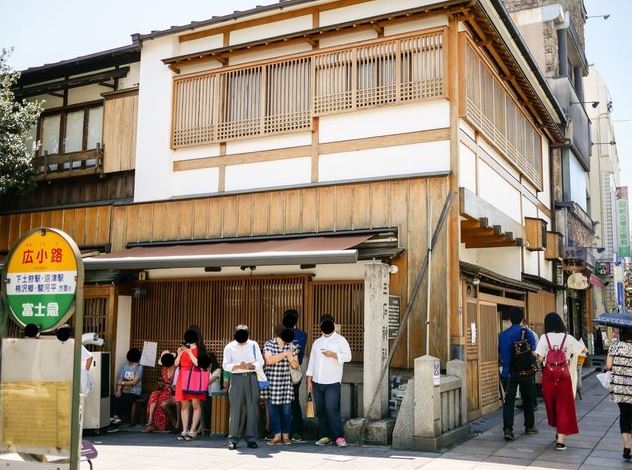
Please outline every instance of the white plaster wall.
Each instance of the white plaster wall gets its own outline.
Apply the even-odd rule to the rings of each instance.
[[[438,3],[438,0],[375,0],[369,2],[328,11],[321,12],[320,17],[320,26],[325,26],[350,21],[359,18],[365,18],[391,12],[416,8],[431,4]]]
[[[361,41],[369,40],[377,38],[377,32],[370,30],[363,30],[359,31],[355,31],[347,34],[333,36],[328,38],[326,37],[320,40],[319,45],[321,49],[324,48],[348,44]]]
[[[538,218],[539,214],[539,212],[537,208],[530,200],[523,196],[522,197],[522,201],[523,215],[522,213],[523,218],[529,217],[532,218]]]
[[[243,64],[255,61],[272,59],[288,55],[308,52],[312,51],[312,47],[306,42],[304,43],[299,43],[284,47],[276,47],[266,50],[255,52],[238,54],[229,58],[229,65],[236,65]]]
[[[272,21],[268,23],[248,28],[235,30],[230,32],[230,45],[239,44],[282,35],[300,31],[308,30],[312,28],[312,15],[306,15],[281,21]]]
[[[423,130],[445,128],[449,127],[449,102],[445,100],[438,100],[430,102],[409,104],[397,106],[391,106],[321,117],[319,124],[319,142],[323,143],[411,132]]]
[[[468,147],[463,144],[460,144],[459,149],[459,187],[464,187],[475,193],[477,192],[476,183],[476,155]]]
[[[181,75],[196,73],[201,72],[206,72],[215,69],[221,68],[222,64],[218,61],[214,60],[211,60],[202,62],[189,64],[182,64],[180,68],[181,72]]]
[[[172,176],[172,160],[173,152],[170,148],[170,128],[172,92],[172,72],[161,62],[162,58],[173,56],[178,47],[177,36],[170,36],[143,42],[141,58],[140,77],[142,85],[139,90],[135,185],[134,197],[135,201],[144,201],[166,199],[171,196],[169,180]]]
[[[477,138],[476,137],[476,133],[473,127],[468,124],[465,120],[461,119],[459,121],[459,128],[466,134],[473,139]]]
[[[59,97],[51,95],[40,95],[28,98],[28,100],[33,102],[37,101],[42,102],[45,109],[55,108],[63,105],[63,99]]]
[[[521,258],[521,247],[507,247],[503,248],[492,248],[478,249],[478,265],[501,275],[514,279],[521,280],[522,265]]]
[[[319,163],[319,181],[342,181],[369,178],[442,172],[450,170],[450,152],[449,141],[432,142],[349,152],[320,156]]]
[[[224,46],[223,39],[223,34],[218,34],[206,37],[193,40],[187,41],[180,43],[179,55],[184,55],[196,52],[220,48]]]
[[[537,197],[546,207],[551,208],[551,200],[550,187],[551,183],[550,172],[550,163],[549,144],[548,139],[544,138],[542,140],[542,162],[543,190],[537,194]]]
[[[240,141],[227,142],[226,147],[226,151],[227,155],[234,154],[263,151],[298,146],[311,145],[311,131],[295,133],[240,140]]]
[[[479,161],[478,172],[478,195],[516,221],[522,223],[520,204],[520,200],[521,196],[519,192],[483,161]]]
[[[384,35],[387,36],[400,34],[427,29],[438,27],[448,26],[449,21],[447,15],[440,15],[404,23],[395,24],[390,26],[385,26],[384,31]]]
[[[225,187],[226,191],[233,191],[249,189],[289,186],[311,183],[311,158],[307,156],[304,158],[298,158],[283,160],[227,166],[225,178]]]
[[[116,327],[116,357],[114,358],[115,362],[115,373],[117,374],[122,366],[126,361],[126,355],[130,347],[131,324],[132,296],[118,296],[118,307]]]
[[[459,260],[472,264],[478,264],[478,249],[470,249],[466,248],[464,243],[460,244],[459,256]]]
[[[101,94],[107,92],[111,91],[113,89],[97,85],[90,85],[74,88],[68,89],[68,103],[69,105],[82,103],[90,101],[101,100],[102,98]]]
[[[572,152],[569,152],[569,167],[571,200],[576,202],[587,212],[587,199],[586,201],[588,182],[588,175]]]
[[[126,77],[119,79],[119,89],[123,89],[138,86],[140,79],[140,60],[139,62],[135,62],[127,65],[131,68]]]
[[[219,156],[220,150],[220,144],[209,144],[199,146],[187,147],[176,149],[173,153],[173,161],[179,161],[188,160],[202,158]]]
[[[312,274],[314,280],[360,280],[364,279],[364,262],[360,262],[353,264],[316,265],[314,269],[302,270],[298,265],[268,266],[258,266],[252,275],[272,275],[295,274]],[[193,278],[226,277],[251,277],[250,270],[243,271],[238,267],[222,268],[221,272],[205,272],[203,268],[165,269],[148,270],[148,277],[153,280],[164,279]]]
[[[539,274],[539,266],[540,256],[539,251],[530,251],[526,249],[522,249],[524,250],[524,271],[525,273],[538,276]]]
[[[205,169],[191,170],[174,172],[171,182],[171,192],[173,196],[181,196],[213,193],[218,191],[219,179],[219,168],[207,168]]]
[[[478,139],[478,144],[480,147],[482,149],[505,169],[508,173],[512,175],[517,182],[519,182],[521,176],[519,171],[518,171],[504,158],[493,148],[489,145],[482,139]]]
[[[539,252],[540,260],[540,277],[541,277],[550,281],[553,281],[553,262],[545,260],[545,252]]]

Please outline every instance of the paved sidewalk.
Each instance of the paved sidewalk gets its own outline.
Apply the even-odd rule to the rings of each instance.
[[[503,440],[501,423],[496,424],[483,433],[461,445],[440,454],[396,451],[385,447],[349,447],[344,449],[315,447],[311,442],[284,447],[269,447],[261,440],[259,449],[249,450],[242,443],[236,451],[228,451],[223,440],[206,438],[191,442],[177,442],[174,435],[162,434],[121,433],[93,437],[100,455],[94,462],[95,470],[170,469],[221,470],[233,468],[264,470],[308,470],[312,469],[355,470],[410,470],[414,469],[433,470],[507,469],[514,470],[525,468],[556,469],[632,469],[632,465],[624,462],[620,457],[622,446],[618,426],[618,408],[607,399],[607,394],[593,375],[584,381],[584,398],[576,403],[580,420],[580,434],[567,439],[568,451],[555,452],[553,432],[546,422],[544,406],[540,405],[535,418],[541,433],[534,436],[519,436],[516,441],[508,443]],[[522,417],[517,413],[515,431],[522,430]]]

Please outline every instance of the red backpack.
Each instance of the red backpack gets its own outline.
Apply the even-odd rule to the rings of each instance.
[[[570,372],[569,374],[568,364],[564,350],[563,349],[567,336],[566,333],[559,347],[558,346],[552,347],[547,334],[545,334],[546,340],[549,348],[545,359],[545,373],[554,374],[556,383],[562,378],[570,378]]]

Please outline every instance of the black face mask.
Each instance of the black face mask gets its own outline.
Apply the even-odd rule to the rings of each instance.
[[[335,325],[333,321],[329,320],[324,320],[321,324],[320,326],[323,333],[328,335],[329,334],[333,333],[335,329]]]
[[[291,343],[293,342],[295,337],[294,332],[294,331],[290,329],[286,329],[281,332],[280,337],[284,343]]]
[[[237,330],[234,335],[234,339],[239,343],[244,343],[248,340],[249,336],[249,332],[245,330]]]

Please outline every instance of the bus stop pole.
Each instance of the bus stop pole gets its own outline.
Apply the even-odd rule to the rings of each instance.
[[[81,368],[82,366],[81,355],[83,328],[83,316],[84,312],[83,289],[84,278],[83,265],[80,254],[77,260],[78,269],[77,276],[77,285],[75,303],[75,316],[74,329],[75,335],[74,350],[72,392],[71,425],[70,470],[79,470],[80,453],[81,447],[81,437],[80,433],[81,429],[80,417],[83,418],[79,411],[80,405]]]

